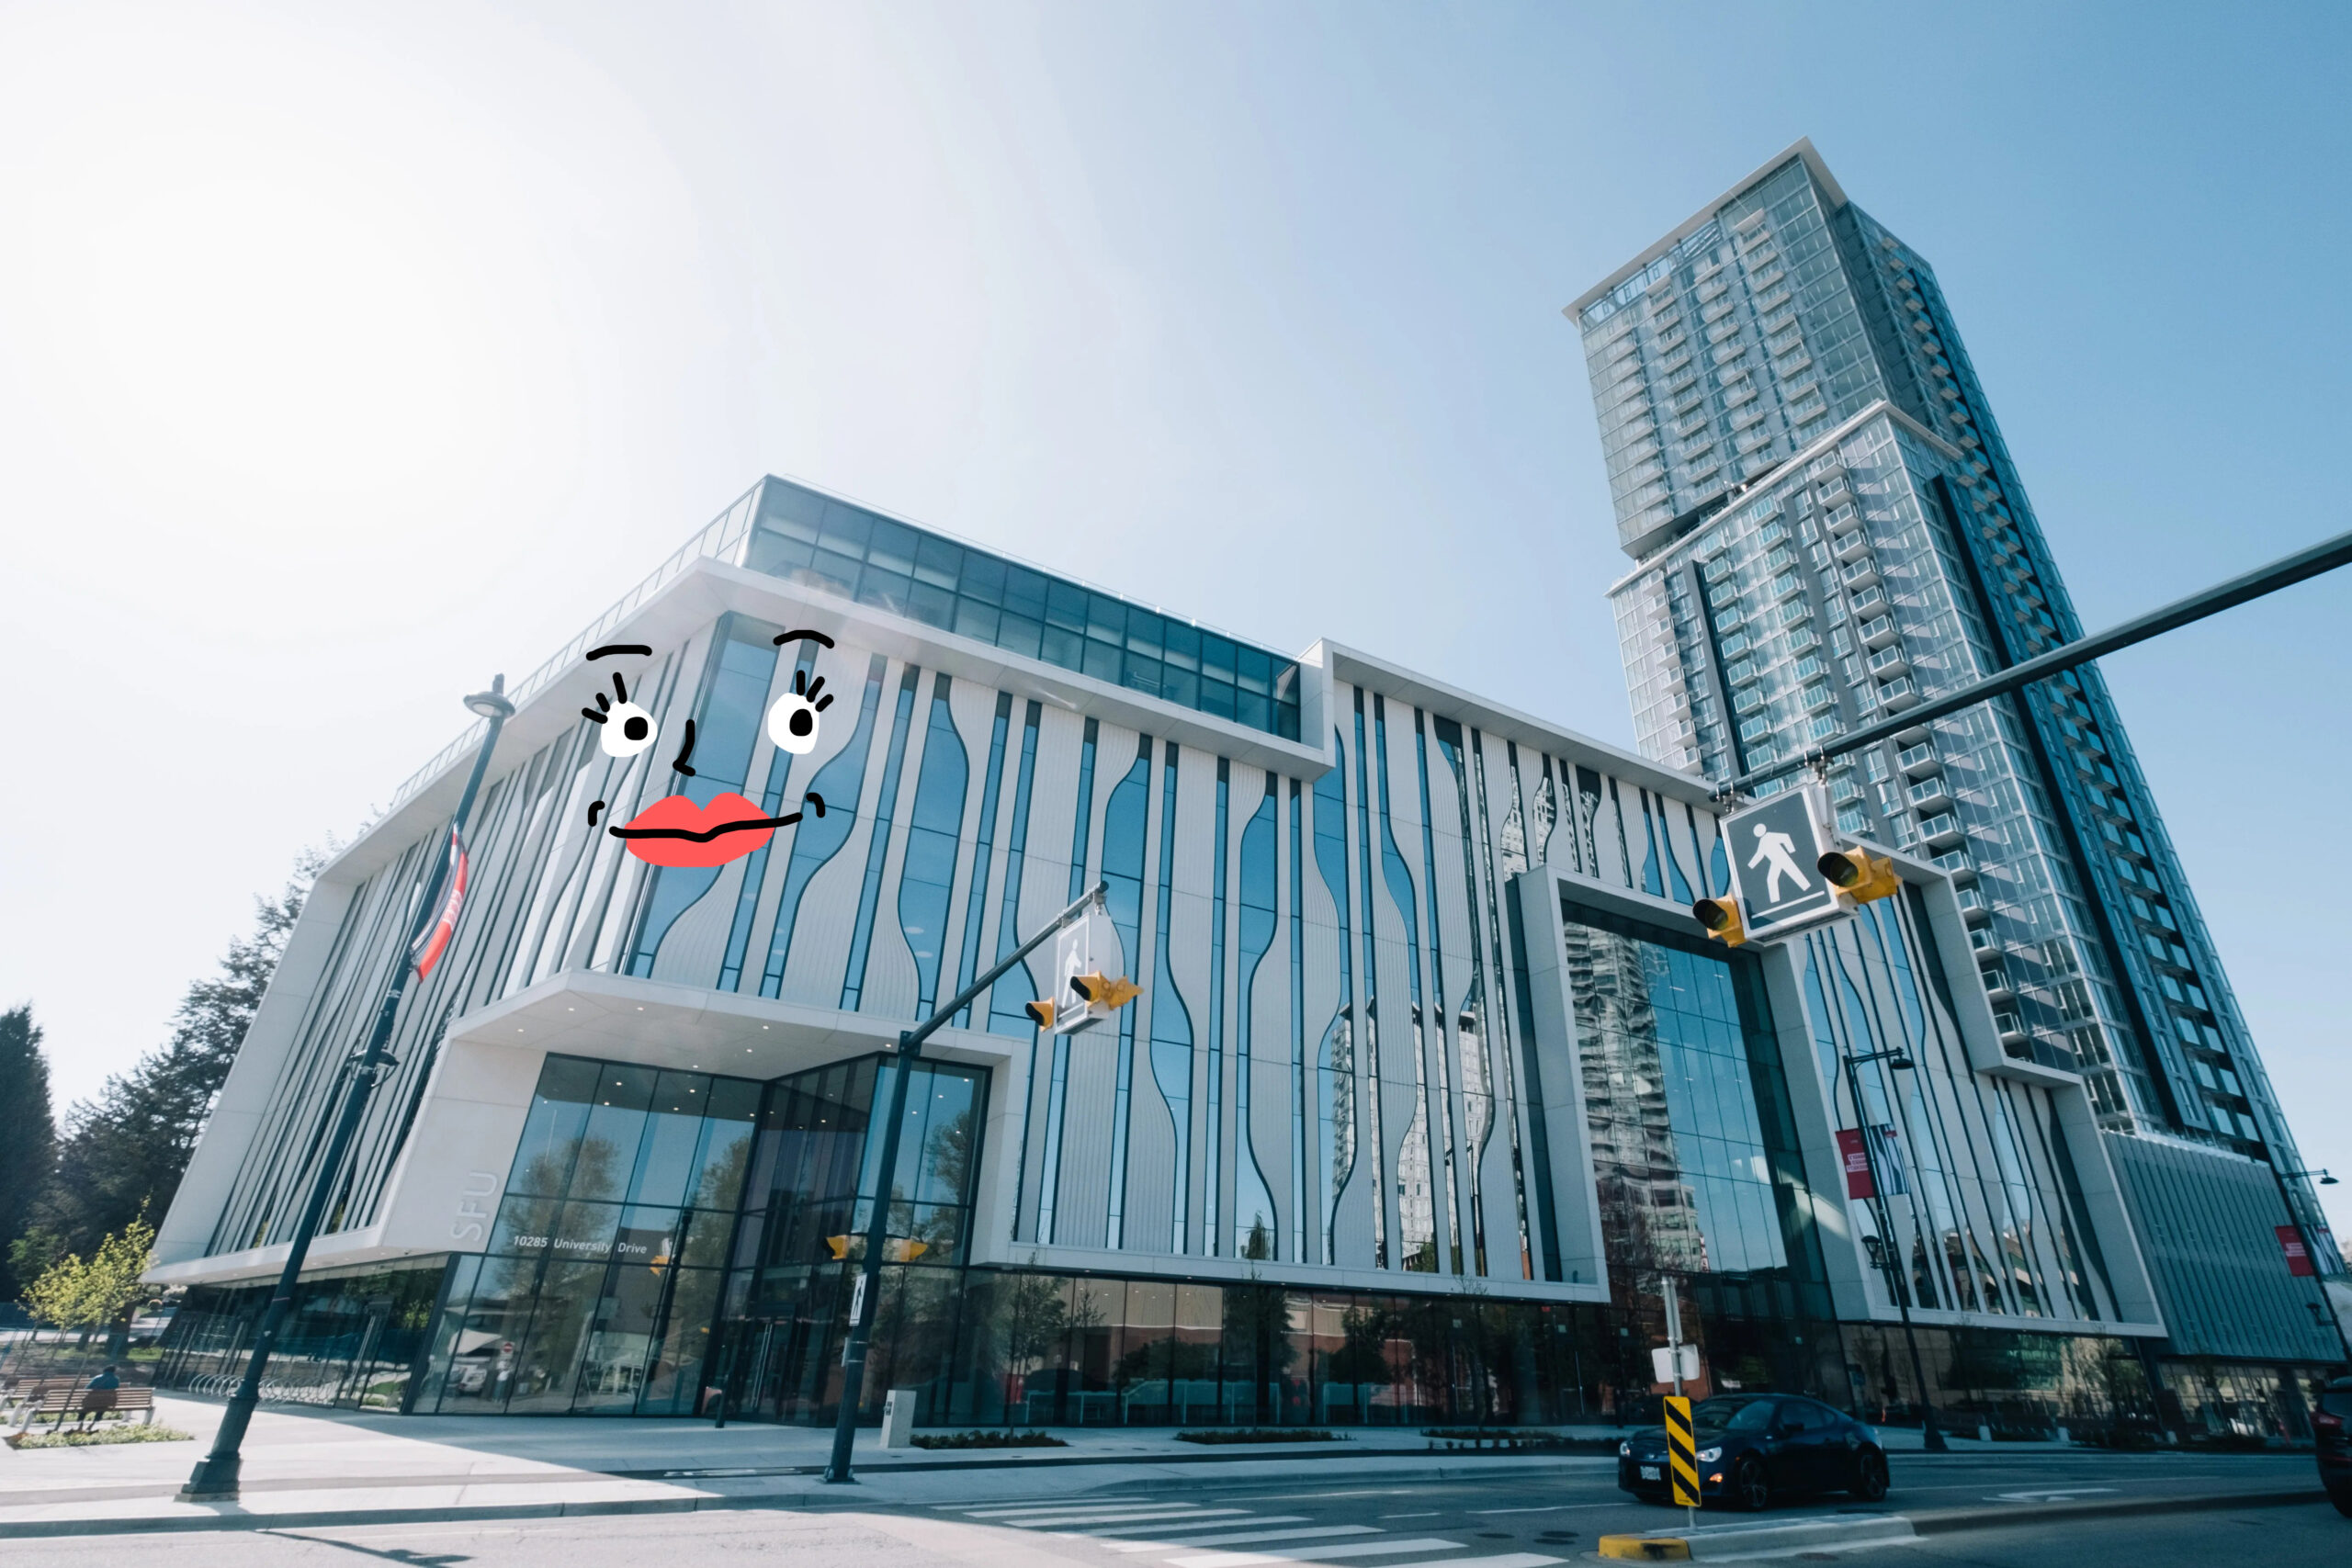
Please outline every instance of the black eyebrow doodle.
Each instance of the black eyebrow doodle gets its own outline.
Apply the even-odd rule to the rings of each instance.
[[[587,825],[593,829],[599,815],[605,808],[605,803],[600,799],[592,804],[587,815]]]
[[[602,646],[586,653],[585,660],[592,661],[597,659],[610,655],[629,654],[650,656],[653,650],[646,644],[612,644]]]
[[[834,640],[821,632],[811,629],[797,629],[784,632],[774,638],[774,643],[777,646],[798,640],[813,640],[828,649],[836,648]]]
[[[796,824],[802,819],[803,813],[797,811],[782,817],[741,819],[706,830],[693,830],[678,828],[631,829],[616,825],[607,829],[608,834],[624,840],[671,839],[707,844],[729,832],[777,828]],[[821,795],[811,792],[804,797],[804,804],[812,807],[821,819],[827,813]]]
[[[689,718],[684,721],[684,744],[678,756],[672,765],[673,770],[690,777],[695,776],[696,771],[686,762],[694,749],[695,739],[695,728],[694,719]]]

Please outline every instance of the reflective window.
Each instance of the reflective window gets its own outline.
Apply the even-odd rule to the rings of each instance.
[[[1355,1057],[1350,894],[1344,793],[1346,749],[1342,735],[1333,730],[1334,763],[1315,784],[1314,829],[1316,863],[1337,910],[1340,1005],[1321,1031],[1315,1054],[1316,1123],[1307,1175],[1307,1201],[1313,1242],[1326,1265],[1338,1263],[1333,1221],[1337,1205],[1353,1173],[1355,1152]]]
[[[1119,936],[1125,972],[1134,973],[1140,952],[1139,920],[1145,863],[1152,738],[1140,735],[1136,755],[1125,777],[1112,791],[1104,813],[1102,877],[1108,888],[1106,898],[1112,921]],[[1120,1037],[1114,1095],[1107,1246],[1122,1246],[1136,1010],[1131,1006],[1118,1010]]]
[[[935,1003],[951,889],[956,869],[962,815],[968,784],[968,760],[953,721],[949,677],[943,671],[936,676],[900,875],[898,912],[918,974],[918,1017],[928,1016]]]
[[[1012,701],[1011,694],[999,692],[992,723],[989,755],[983,779],[973,873],[967,895],[962,949],[955,987],[958,994],[976,978],[989,875]],[[967,1007],[957,1022],[959,1027],[969,1027],[970,1010]]]
[[[1041,703],[1033,700],[1026,704],[1012,820],[1008,834],[1004,890],[999,916],[996,957],[1000,961],[1012,951],[1020,940],[1017,917],[1022,887],[1041,708]],[[1025,966],[1017,966],[991,987],[988,1027],[989,1032],[1031,1037],[1035,1050],[1035,1025],[1024,1010],[1026,1002],[1035,998],[1035,986]],[[1030,1079],[1035,1082],[1035,1060]]]
[[[749,1080],[553,1055],[545,1058],[521,1144],[483,1257],[460,1260],[417,1410],[639,1414],[686,1414],[697,1399],[723,1264],[742,1192],[763,1086]]]
[[[860,1006],[882,875],[920,674],[919,669],[910,663],[902,673],[876,805],[840,1003],[843,1010],[856,1010]]]
[[[1279,1256],[1277,1214],[1268,1180],[1256,1151],[1251,1110],[1257,1074],[1253,1034],[1255,982],[1260,964],[1273,940],[1277,918],[1276,858],[1276,777],[1267,774],[1264,793],[1242,830],[1239,863],[1239,979],[1236,1066],[1236,1193],[1232,1244],[1233,1256],[1271,1259]]]
[[[1169,958],[1178,777],[1178,748],[1171,741],[1165,748],[1160,813],[1162,829],[1159,868],[1156,931],[1155,992],[1150,998],[1150,1062],[1154,1081],[1171,1120],[1174,1152],[1170,1251],[1187,1251],[1191,1129],[1191,1088],[1193,1038],[1190,1010],[1178,989]]]
[[[761,983],[762,997],[778,997],[801,898],[812,876],[842,849],[854,826],[887,668],[887,658],[877,653],[871,656],[855,727],[846,746],[818,770],[808,787],[829,802],[824,816],[805,820],[795,828],[792,847]]]
[[[1634,929],[1569,906],[1565,942],[1604,1235],[1611,1270],[1670,1269],[1686,1273],[1747,1272],[1785,1268],[1789,1259],[1774,1182],[1789,1151],[1768,1147],[1758,1096],[1780,1093],[1776,1078],[1759,1085],[1756,1062],[1772,1060],[1760,988],[1744,965],[1636,935]],[[1777,1130],[1786,1116],[1768,1118]]]
[[[1150,695],[1295,740],[1300,734],[1297,664],[1176,619],[1050,576],[772,478],[763,484],[759,519],[748,547],[747,566]]]

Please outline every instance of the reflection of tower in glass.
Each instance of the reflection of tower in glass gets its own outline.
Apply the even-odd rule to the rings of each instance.
[[[1572,923],[1564,933],[1607,1256],[1612,1268],[1706,1272],[1710,1262],[1692,1190],[1684,1178],[1669,1115],[1657,1031],[1641,943]]]

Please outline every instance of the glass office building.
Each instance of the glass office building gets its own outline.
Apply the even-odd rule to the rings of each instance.
[[[1585,344],[1622,545],[1635,565],[1611,589],[1642,752],[1718,782],[1809,753],[1825,740],[2083,635],[1932,268],[1846,197],[1808,143],[1799,142],[1570,306]],[[2300,1221],[2329,1271],[2341,1270],[2285,1119],[2098,668],[2086,667],[1838,759],[1826,776],[1843,830],[1926,857],[1954,878],[2004,1052],[2016,1062],[2083,1076],[2108,1134],[2139,1141],[2118,1156],[2144,1224],[2172,1234],[2233,1224],[2226,1255],[2242,1272],[2228,1310],[2173,1311],[2176,1353],[2324,1363],[2345,1353],[2316,1283],[2289,1278],[2274,1225]],[[2187,1304],[2214,1283],[2186,1254],[2156,1269],[2165,1299]],[[2236,1193],[2226,1209],[2182,1210],[2183,1193],[2199,1188]],[[2186,1186],[2153,1177],[2184,1160],[2207,1173]]]
[[[1901,857],[1906,897],[1797,944],[1730,952],[1698,938],[1687,905],[1726,873],[1706,784],[1330,641],[1286,655],[782,479],[765,479],[522,682],[468,834],[472,880],[447,954],[402,1001],[390,1070],[340,1170],[277,1393],[436,1414],[689,1416],[723,1392],[734,1419],[832,1420],[854,1274],[876,1192],[889,1204],[868,1416],[890,1388],[913,1389],[925,1425],[1541,1422],[1637,1418],[1651,1406],[1662,1274],[1679,1279],[1712,1384],[1790,1387],[1903,1420],[1920,1405],[1894,1328],[1905,1305],[1922,1327],[1933,1399],[2022,1429],[2154,1418],[2136,1347],[2163,1332],[2134,1224],[2079,1077],[2007,1050],[1979,987],[1962,886],[1923,852]],[[153,1278],[188,1289],[166,1349],[166,1383],[220,1377],[246,1344],[313,1169],[315,1128],[442,843],[477,737],[460,735],[321,876],[164,1225]],[[1143,994],[1091,1032],[1040,1035],[1023,1008],[1056,982],[1046,953],[1015,967],[927,1044],[894,1171],[876,1168],[894,1040],[1098,881],[1108,888],[1101,944]],[[786,822],[708,863],[650,863],[612,831],[649,810],[738,809]],[[1865,1126],[1905,1178],[1881,1202],[1847,1197],[1838,1135]],[[617,675],[645,729],[633,740],[595,721]],[[1846,1060],[1901,1044],[1921,1063],[1903,1082]]]

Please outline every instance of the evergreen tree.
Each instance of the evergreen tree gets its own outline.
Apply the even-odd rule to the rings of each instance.
[[[0,1013],[0,1304],[15,1301],[30,1279],[17,1277],[10,1259],[17,1242],[25,1235],[38,1196],[50,1175],[56,1150],[47,1063],[40,1048],[43,1033],[27,1003]]]
[[[159,1217],[165,1214],[202,1129],[271,978],[321,860],[308,852],[298,863],[296,877],[276,897],[256,897],[256,923],[251,936],[232,942],[216,976],[191,983],[179,1008],[168,1043],[107,1083],[95,1100],[76,1103],[68,1113],[51,1179],[35,1206],[33,1220],[78,1254],[90,1255],[105,1236],[120,1232],[144,1212]]]

